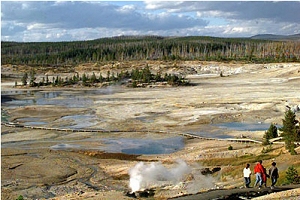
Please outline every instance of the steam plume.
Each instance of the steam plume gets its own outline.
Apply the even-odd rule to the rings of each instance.
[[[185,162],[181,160],[177,160],[177,165],[174,167],[169,169],[163,166],[160,162],[156,163],[152,162],[153,163],[146,164],[142,162],[137,163],[134,167],[129,170],[130,180],[129,187],[131,188],[132,192],[141,191],[139,190],[144,189],[148,188],[152,186],[157,186],[162,184],[166,182],[166,181],[171,182],[174,184],[178,182],[184,178],[184,176],[191,172],[190,168]]]

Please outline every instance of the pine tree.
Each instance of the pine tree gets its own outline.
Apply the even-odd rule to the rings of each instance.
[[[32,70],[30,72],[30,86],[33,87],[35,86],[35,78],[36,80],[35,76],[35,72],[36,71]]]
[[[102,83],[103,81],[103,77],[101,73],[100,72],[99,78],[99,82]]]
[[[91,77],[91,83],[95,83],[97,80],[95,73],[93,72],[92,76]]]
[[[106,79],[107,77],[107,82],[111,81],[110,80],[110,71],[107,71],[107,75]]]
[[[288,184],[292,184],[291,183],[295,184],[300,182],[300,181],[299,177],[300,178],[298,174],[298,171],[293,167],[295,166],[291,166],[291,168],[290,166],[286,172],[286,179]]]
[[[47,74],[46,76],[46,85],[50,84],[49,83],[49,78]]]
[[[296,128],[297,120],[295,120],[296,115],[295,114],[290,108],[289,110],[285,112],[285,119],[281,120],[283,121],[283,125],[281,129],[279,129],[283,132],[282,135],[284,139],[285,143],[286,150],[287,148],[292,155],[293,155],[297,154],[296,153],[295,149],[294,151],[295,145],[294,143],[296,139],[297,130]]]
[[[26,86],[27,84],[28,75],[26,71],[21,80],[23,85]]]
[[[87,84],[88,78],[86,74],[84,73],[82,76],[82,82],[85,87]]]
[[[267,145],[270,144],[270,140],[269,142],[270,139],[278,137],[277,128],[272,122],[269,128],[265,133],[263,139],[264,137],[263,145]]]
[[[58,85],[59,81],[59,77],[57,75],[56,78],[54,82],[56,86]]]
[[[45,79],[46,78],[42,77],[42,82],[41,80],[40,85],[44,85],[45,81]]]
[[[267,145],[271,144],[269,140],[270,139],[266,131],[263,137],[262,145]]]

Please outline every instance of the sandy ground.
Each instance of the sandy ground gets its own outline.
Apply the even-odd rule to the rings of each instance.
[[[159,162],[170,169],[180,159],[184,160],[192,169],[192,179],[186,179],[179,183],[155,186],[155,199],[164,199],[189,193],[196,193],[206,189],[218,187],[233,188],[243,185],[243,178],[220,180],[222,172],[229,166],[221,166],[222,170],[217,174],[208,178],[201,175],[200,170],[204,167],[200,165],[201,159],[221,157],[234,157],[250,154],[256,155],[260,154],[263,147],[259,144],[234,143],[227,141],[192,139],[185,138],[185,147],[177,152],[166,154],[142,155],[138,156],[115,153],[105,153],[94,148],[107,145],[99,140],[105,138],[135,138],[164,139],[174,137],[191,130],[207,130],[211,128],[210,124],[226,122],[281,123],[287,106],[294,107],[300,104],[300,93],[298,92],[300,83],[300,63],[250,64],[237,64],[185,62],[175,68],[169,67],[167,71],[176,71],[186,72],[187,78],[196,85],[187,87],[165,87],[130,89],[120,87],[109,87],[110,92],[103,97],[96,94],[88,94],[93,103],[80,108],[72,108],[64,106],[51,106],[47,105],[11,107],[2,106],[3,110],[7,112],[13,122],[25,117],[43,118],[47,123],[47,127],[55,127],[63,125],[70,125],[71,121],[61,121],[64,116],[79,113],[92,114],[102,119],[95,121],[91,128],[100,128],[109,131],[120,130],[116,133],[68,132],[8,127],[1,125],[1,195],[2,199],[16,199],[20,194],[29,199],[132,199],[123,194],[129,190],[129,176],[128,171],[139,162]],[[243,136],[258,140],[262,139],[264,131],[236,131],[228,130],[225,134],[237,137]],[[72,148],[64,150],[54,150],[50,147],[62,143],[85,146],[83,149]],[[15,81],[2,79],[1,91],[16,91],[21,89],[12,87]],[[287,163],[294,159],[285,154],[277,162],[281,170],[287,169]],[[87,89],[73,88],[39,88],[39,90],[59,90],[78,93]],[[10,74],[15,73],[8,68],[2,68],[2,73]],[[228,150],[229,145],[235,146],[233,151]],[[155,63],[150,63],[150,67],[156,67]],[[225,77],[219,77],[221,70]],[[161,68],[165,66],[156,64]],[[278,149],[283,146],[278,144]],[[114,92],[120,90],[124,92]]]
[[[278,192],[263,196],[254,198],[252,199],[257,200],[273,200],[277,199],[276,200],[284,199],[288,200],[287,199],[291,200],[295,199],[294,200],[300,199],[300,188],[296,188],[298,189],[293,189],[288,191],[280,192]]]

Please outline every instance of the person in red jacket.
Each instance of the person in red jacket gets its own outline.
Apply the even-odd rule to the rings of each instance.
[[[255,188],[257,184],[259,184],[259,188],[261,188],[263,183],[263,177],[267,176],[266,175],[264,168],[262,164],[262,160],[259,160],[255,166],[254,168],[254,172],[256,177],[256,180],[254,184],[254,186]]]

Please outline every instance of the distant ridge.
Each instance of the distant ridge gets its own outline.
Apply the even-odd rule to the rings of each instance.
[[[123,61],[142,60],[159,60],[164,61],[187,60],[218,61],[243,61],[256,63],[275,62],[300,62],[300,34],[289,36],[279,36],[268,34],[270,35],[259,35],[251,37],[237,38],[225,38],[205,36],[166,37],[154,35],[141,35],[133,36],[127,35],[108,38],[101,38],[93,40],[81,41],[57,42],[1,42],[1,64],[41,66],[75,66],[79,63],[93,63]],[[289,52],[278,56],[278,52]],[[265,53],[262,54],[262,48]]]
[[[300,34],[288,35],[282,35],[266,34],[260,34],[250,37],[250,39],[258,39],[265,40],[282,41],[300,41]]]

